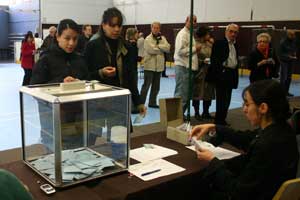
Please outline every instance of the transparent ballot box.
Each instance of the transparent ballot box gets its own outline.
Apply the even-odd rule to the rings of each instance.
[[[75,83],[50,84],[44,85],[27,86],[21,87],[20,92],[21,119],[23,160],[27,165],[53,185],[57,187],[64,187],[76,184],[93,179],[128,170],[129,164],[129,157],[130,109],[130,102],[131,96],[129,90],[95,83],[79,81]]]

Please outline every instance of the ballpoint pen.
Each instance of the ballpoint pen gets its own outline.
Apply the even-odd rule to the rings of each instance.
[[[161,171],[161,169],[157,169],[152,171],[146,172],[141,174],[141,176],[146,176],[157,172]]]

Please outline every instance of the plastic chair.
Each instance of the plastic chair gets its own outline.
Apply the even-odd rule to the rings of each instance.
[[[273,200],[300,200],[300,178],[296,178],[298,179],[292,179],[284,182],[279,189],[273,198]]]
[[[293,128],[297,135],[300,135],[300,110],[296,110],[298,111],[294,112],[290,119],[290,124],[292,128]]]

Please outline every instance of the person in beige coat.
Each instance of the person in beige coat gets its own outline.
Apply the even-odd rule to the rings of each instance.
[[[153,22],[151,26],[151,32],[146,38],[144,42],[144,82],[141,91],[141,103],[145,103],[148,91],[151,85],[151,88],[149,102],[148,106],[154,108],[159,108],[156,102],[156,100],[160,87],[160,79],[161,73],[164,69],[165,62],[164,53],[168,53],[170,50],[170,45],[164,36],[161,35],[160,30],[161,26],[159,22]]]

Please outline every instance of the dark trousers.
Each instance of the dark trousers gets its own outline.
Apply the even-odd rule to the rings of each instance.
[[[167,76],[166,73],[166,64],[164,67],[164,71],[162,71],[162,77],[166,77]]]
[[[280,80],[281,85],[285,88],[286,92],[287,93],[288,93],[290,86],[292,74],[292,70],[293,62],[281,62]]]
[[[203,114],[207,115],[208,113],[209,115],[209,108],[212,102],[211,100],[206,100],[208,101],[203,100]],[[200,109],[200,100],[193,100],[192,103],[193,106],[195,111],[195,114],[199,114],[200,112],[199,107]]]
[[[228,110],[230,105],[232,92],[232,88],[225,85],[220,84],[216,84],[216,106],[215,123],[218,124],[225,125],[225,120],[227,116]]]
[[[32,69],[24,69],[23,67],[24,72],[23,83],[22,81],[22,86],[29,85],[30,84],[30,80],[32,75]]]
[[[160,89],[160,80],[161,72],[157,72],[145,70],[144,73],[144,81],[143,85],[141,89],[141,102],[144,103],[145,103],[147,97],[148,91],[151,85],[150,97],[149,100],[149,105],[157,105],[156,100],[158,93]]]

